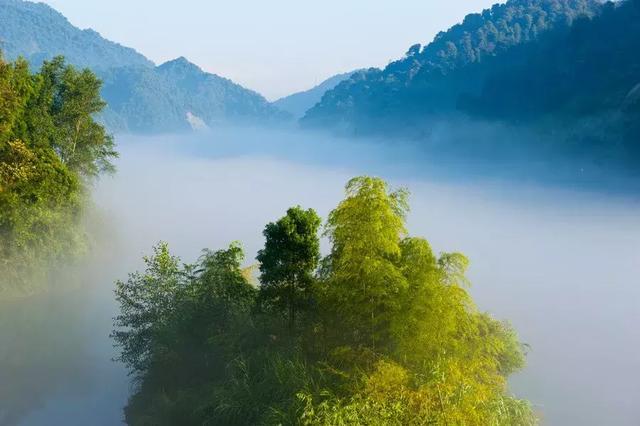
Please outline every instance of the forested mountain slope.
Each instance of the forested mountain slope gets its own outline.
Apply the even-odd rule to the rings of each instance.
[[[95,70],[123,66],[141,66],[152,67],[153,63],[136,51],[105,39],[93,30],[81,30],[75,27],[61,14],[44,3],[35,3],[19,0],[0,0],[0,33],[1,47],[7,59],[12,60],[22,56],[35,66],[39,66],[43,60],[47,60],[59,55],[65,56],[67,61],[81,67],[89,67]]]
[[[440,112],[444,109],[455,108],[457,96],[462,92],[477,90],[481,85],[482,77],[480,65],[502,55],[515,46],[536,41],[546,32],[554,28],[569,26],[577,17],[594,15],[600,7],[598,2],[591,0],[512,0],[504,4],[498,4],[479,14],[468,15],[463,22],[436,36],[433,42],[426,46],[414,45],[407,52],[404,58],[391,63],[383,70],[371,69],[356,74],[327,94],[320,104],[311,110],[304,119],[309,123],[332,123],[339,116],[356,125],[368,119],[372,121],[389,114],[402,115],[415,107],[421,112]]]
[[[136,51],[105,39],[93,30],[81,30],[75,27],[62,15],[47,5],[19,0],[0,0],[0,34],[1,46],[8,60],[23,56],[30,62],[33,69],[39,68],[43,61],[61,55],[70,63],[82,67],[90,67],[104,82],[102,95],[109,105],[101,117],[111,131],[147,133],[180,131],[189,129],[196,123],[211,125],[240,121],[245,123],[282,121],[288,117],[258,94],[219,76],[207,73],[182,58],[159,67]]]
[[[640,2],[636,0],[608,3],[586,0],[512,0],[480,13],[467,16],[464,22],[437,36],[431,44],[423,48],[418,45],[411,47],[404,58],[392,63],[383,70],[373,69],[358,73],[326,94],[320,103],[310,110],[301,122],[307,127],[329,127],[348,134],[418,138],[428,145],[435,133],[448,126],[446,149],[485,155],[490,157],[509,149],[537,152],[545,158],[555,155],[600,162],[614,160],[616,164],[625,163],[635,169],[640,157],[637,140],[640,133],[637,125],[640,76],[640,59],[637,54],[640,42]],[[506,140],[493,133],[485,138],[477,128],[508,129]]]
[[[229,80],[206,72],[182,57],[153,68],[134,66],[114,68],[101,73],[104,83],[103,95],[110,108],[104,117],[110,128],[139,133],[170,132],[190,129],[194,124],[194,119],[210,126],[232,122],[251,123],[279,122],[287,119],[288,115],[270,104],[264,97]]]

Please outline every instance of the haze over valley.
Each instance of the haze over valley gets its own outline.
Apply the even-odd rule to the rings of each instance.
[[[137,51],[75,26],[49,5],[18,0],[0,1],[0,425],[353,424],[637,425],[640,420],[640,386],[633,373],[640,370],[640,289],[634,282],[640,268],[639,126],[640,86],[640,1],[510,0],[482,11],[466,3],[469,15],[425,45],[404,46],[406,53],[382,68],[354,67],[273,101],[182,56],[158,65]],[[451,10],[424,19],[450,19]]]

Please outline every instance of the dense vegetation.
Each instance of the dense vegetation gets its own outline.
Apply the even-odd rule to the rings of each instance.
[[[0,295],[29,293],[37,289],[27,287],[38,281],[32,278],[39,268],[67,259],[82,250],[85,241],[81,224],[87,184],[101,173],[112,171],[111,159],[116,156],[112,139],[93,118],[106,106],[99,96],[101,83],[91,71],[75,69],[59,57],[44,63],[39,73],[31,73],[27,62],[21,59],[13,63],[5,62],[0,56]]]
[[[112,335],[121,352],[119,360],[127,364],[137,383],[125,412],[127,422],[132,425],[199,424],[252,425],[266,424],[373,425],[449,424],[516,425],[536,424],[529,403],[507,395],[507,376],[524,366],[524,350],[510,326],[478,311],[468,293],[465,272],[469,261],[460,253],[434,254],[427,240],[408,236],[404,225],[408,207],[406,190],[391,191],[384,180],[362,176],[347,183],[346,197],[329,216],[323,231],[333,246],[329,255],[321,259],[318,232],[322,221],[313,210],[291,207],[283,218],[264,227],[265,245],[258,255],[260,284],[255,286],[252,269],[242,270],[243,252],[236,243],[220,251],[205,250],[197,263],[184,265],[161,242],[145,260],[146,270],[131,274],[127,281],[117,283],[116,297],[122,307]]]
[[[45,4],[18,0],[0,0],[0,42],[8,59],[16,59],[21,55],[36,66],[59,55],[64,55],[72,65],[91,68],[104,82],[102,95],[109,105],[101,115],[101,119],[111,131],[150,133],[183,131],[202,121],[208,126],[237,122],[268,123],[286,121],[289,116],[276,108],[260,95],[219,76],[207,73],[182,58],[157,67],[152,62],[136,51],[105,39],[93,30],[81,30],[70,24],[66,18]]]
[[[462,23],[439,35],[428,46],[412,46],[404,58],[392,63],[383,70],[372,69],[356,74],[325,95],[320,103],[309,111],[303,121],[305,125],[337,128],[350,134],[378,134],[418,138],[427,141],[439,126],[451,126],[447,149],[453,149],[458,153],[479,153],[492,158],[508,149],[528,150],[546,159],[561,155],[574,160],[581,157],[601,161],[632,162],[631,166],[636,169],[639,162],[637,105],[640,63],[636,54],[640,37],[639,2],[635,0],[607,3],[589,0],[511,0],[480,13],[467,16]],[[506,126],[512,133],[489,136],[486,145],[481,139],[487,125]],[[472,127],[477,131],[455,133],[458,129]]]
[[[635,53],[640,49],[640,0],[627,0],[622,2],[604,4],[594,18],[577,20],[571,27],[550,32],[534,45],[514,49],[498,62],[488,64],[487,76],[478,92],[459,98],[459,109],[468,114],[487,120],[497,120],[542,129],[548,133],[557,132],[565,153],[572,157],[589,156],[604,161],[612,159],[626,163],[636,171],[640,165],[640,120],[640,61]]]
[[[599,8],[598,2],[591,0],[511,0],[504,4],[498,4],[479,14],[468,15],[463,22],[436,36],[433,42],[422,48],[419,44],[410,47],[404,58],[390,64],[383,70],[371,69],[358,73],[329,93],[307,114],[306,121],[325,123],[339,117],[358,124],[358,120],[374,121],[384,117],[391,121],[417,108],[413,113],[438,113],[455,108],[457,97],[461,92],[473,90],[482,82],[483,74],[479,65],[494,57],[499,57],[515,46],[537,41],[541,35],[554,28],[569,26],[577,17],[593,15]]]

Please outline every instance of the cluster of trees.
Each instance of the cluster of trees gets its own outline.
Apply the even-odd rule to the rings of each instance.
[[[85,240],[81,225],[82,213],[85,205],[87,184],[101,173],[111,171],[113,167],[110,160],[116,156],[112,139],[94,118],[105,106],[99,95],[101,83],[90,70],[78,70],[66,64],[61,56],[45,63],[39,72],[31,73],[27,61],[20,59],[13,63],[6,62],[0,57],[0,295],[35,291],[30,285],[36,283],[32,273],[45,266],[73,256],[84,248]]]
[[[237,243],[218,251],[205,250],[196,264],[182,264],[162,242],[145,261],[146,268],[116,285],[116,297],[122,309],[114,321],[113,337],[120,350],[119,360],[127,364],[136,381],[136,389],[125,410],[126,421],[132,425],[199,424],[253,425],[262,424],[367,425],[454,424],[529,425],[537,423],[529,403],[507,395],[507,377],[524,365],[523,346],[510,326],[478,311],[468,293],[465,272],[469,262],[461,253],[434,254],[426,239],[408,236],[404,221],[408,210],[406,190],[391,190],[382,179],[358,176],[346,185],[346,197],[331,213],[323,229],[332,246],[329,256],[321,257],[319,241],[320,219],[314,211],[295,207],[264,229],[265,246],[259,253],[259,284],[254,283],[254,270],[242,268],[243,254]]]

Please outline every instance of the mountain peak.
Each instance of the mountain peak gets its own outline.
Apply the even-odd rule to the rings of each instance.
[[[181,56],[177,58],[164,63],[159,66],[160,69],[178,69],[195,71],[202,72],[201,68],[195,64],[191,62],[184,56]]]
[[[43,61],[58,55],[65,56],[68,62],[80,67],[88,67],[95,70],[100,69],[132,65],[149,67],[154,65],[150,60],[134,50],[105,39],[94,30],[82,30],[72,25],[65,16],[46,4],[20,0],[0,0],[0,38],[3,42],[0,48],[10,61],[22,55],[37,68]]]

